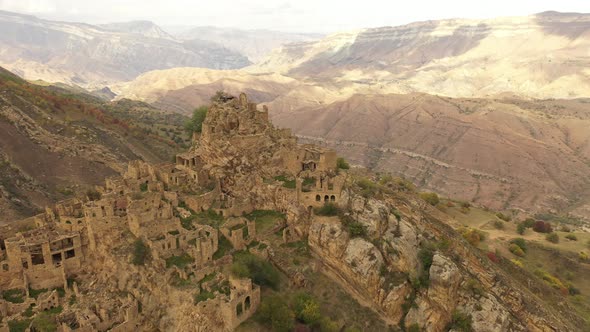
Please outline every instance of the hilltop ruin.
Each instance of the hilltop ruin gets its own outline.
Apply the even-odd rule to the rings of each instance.
[[[59,318],[63,330],[70,328],[85,331],[110,329],[119,332],[144,323],[146,312],[152,309],[145,299],[156,294],[165,294],[169,279],[176,278],[181,282],[189,278],[188,272],[166,263],[172,257],[188,257],[191,273],[202,278],[214,274],[216,284],[229,284],[229,291],[216,291],[211,299],[194,304],[191,310],[202,319],[202,331],[208,326],[218,326],[220,330],[232,330],[254,313],[260,302],[260,288],[249,280],[236,279],[220,272],[223,266],[231,263],[231,255],[214,259],[220,236],[225,237],[236,250],[242,250],[257,239],[255,223],[240,217],[250,212],[264,209],[280,211],[287,216],[285,228],[286,239],[302,236],[293,219],[311,213],[311,208],[339,200],[345,176],[337,171],[335,151],[311,146],[298,145],[289,130],[275,129],[269,121],[266,106],[261,110],[243,94],[237,98],[222,93],[214,100],[200,134],[195,134],[191,150],[177,156],[175,164],[151,165],[140,161],[130,162],[123,176],[106,179],[104,187],[97,187],[92,199],[72,199],[48,208],[44,213],[3,227],[0,231],[1,246],[0,257],[0,289],[21,291],[26,300],[18,304],[0,300],[1,317],[16,317],[34,304],[37,309],[48,308],[43,298],[31,299],[29,290],[58,289],[65,293],[63,299],[51,297],[53,308],[70,297],[83,298],[97,290],[96,285],[108,285],[108,291],[128,293],[127,297],[95,302],[92,307],[67,309]],[[126,235],[138,239],[150,249],[151,261],[150,267],[135,268],[119,250],[123,246]],[[183,222],[195,214],[209,212],[229,220],[220,228],[203,224]],[[191,293],[181,298],[163,295],[155,302],[179,307],[192,305]],[[123,315],[110,312],[116,301],[129,308]],[[170,326],[158,326],[163,329],[183,330],[177,321]],[[144,319],[138,314],[142,302]],[[285,182],[295,182],[295,186],[285,185]],[[94,285],[88,285],[87,280],[93,280]],[[132,284],[128,278],[136,278]]]
[[[272,264],[294,288],[313,286],[308,278],[320,273],[370,308],[378,318],[392,329],[413,326],[429,331],[442,331],[452,325],[456,311],[468,316],[475,331],[523,331],[574,330],[579,323],[577,316],[566,310],[548,306],[470,246],[446,224],[448,217],[431,207],[407,189],[408,185],[383,176],[376,182],[339,168],[336,152],[317,146],[299,144],[289,130],[275,128],[269,121],[267,108],[251,103],[243,93],[238,98],[219,92],[213,99],[200,133],[195,133],[190,150],[176,156],[175,163],[155,165],[140,161],[130,162],[122,176],[110,178],[85,197],[63,201],[35,216],[0,227],[0,319],[0,332],[9,331],[10,324],[35,324],[31,318],[50,314],[59,331],[154,331],[231,331],[252,316],[261,304],[261,286],[230,269],[237,256],[247,254]],[[258,217],[263,214],[280,216],[268,224]],[[290,257],[300,249],[305,251],[304,257]]]

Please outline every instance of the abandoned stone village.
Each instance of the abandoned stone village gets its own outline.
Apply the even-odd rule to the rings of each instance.
[[[302,226],[314,207],[321,206],[327,202],[338,203],[346,174],[337,170],[337,157],[334,151],[310,145],[298,145],[289,130],[275,129],[269,121],[266,106],[261,110],[243,94],[238,97],[217,94],[199,133],[195,132],[190,150],[177,156],[175,164],[152,165],[139,161],[129,163],[126,172],[120,177],[106,179],[105,185],[88,192],[88,197],[70,199],[46,208],[45,212],[27,219],[14,222],[0,228],[0,291],[19,300],[0,299],[0,331],[9,331],[9,323],[59,308],[58,331],[130,331],[136,328],[184,331],[232,330],[254,314],[260,302],[260,287],[248,279],[235,278],[222,270],[233,261],[231,255],[219,255],[219,241],[228,241],[235,250],[246,250],[268,260],[270,247],[257,236],[256,222],[243,217],[256,210],[274,210],[285,214],[285,222],[275,226],[272,232],[282,232],[285,243],[302,236]],[[149,265],[134,264],[128,238],[146,247],[151,256]],[[199,287],[188,292],[176,286],[190,280],[198,280]],[[207,216],[200,223],[190,221],[198,214]],[[161,308],[168,308],[167,319],[161,319]],[[214,225],[211,219],[224,219],[223,225]],[[180,260],[189,264],[173,264]]]
[[[200,131],[194,133],[190,150],[175,157],[175,163],[155,165],[140,161],[130,162],[122,176],[106,179],[104,185],[90,190],[84,196],[67,200],[46,208],[44,213],[0,227],[0,331],[232,331],[265,307],[265,295],[271,290],[251,273],[237,273],[235,267],[244,256],[280,272],[280,284],[290,290],[305,289],[325,297],[329,288],[340,292],[329,305],[334,319],[326,331],[341,331],[350,326],[369,331],[407,330],[449,331],[459,318],[474,331],[576,331],[581,322],[564,306],[548,306],[514,279],[520,272],[509,274],[473,247],[449,226],[450,217],[422,200],[405,180],[373,174],[361,169],[346,170],[334,151],[316,146],[299,144],[289,130],[275,128],[270,122],[267,108],[249,102],[245,94],[235,97],[220,92],[213,97]],[[547,287],[527,279],[528,284],[542,290]]]

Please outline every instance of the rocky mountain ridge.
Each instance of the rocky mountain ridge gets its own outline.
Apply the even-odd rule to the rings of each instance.
[[[132,79],[140,74],[151,70],[187,66],[221,69],[239,68],[250,64],[246,57],[212,42],[197,40],[183,42],[174,39],[150,22],[135,22],[96,26],[80,23],[57,22],[39,19],[31,16],[2,11],[0,15],[0,29],[4,32],[0,37],[0,65],[30,80],[39,79],[50,82],[59,82],[91,88],[101,88],[110,83]]]

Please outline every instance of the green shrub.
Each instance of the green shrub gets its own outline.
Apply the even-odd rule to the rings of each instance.
[[[527,251],[527,247],[526,240],[522,238],[515,238],[510,240],[510,243],[513,244],[517,245],[523,252],[525,252]]]
[[[263,286],[267,286],[277,290],[280,282],[280,277],[279,273],[272,264],[254,255],[246,252],[235,253],[233,263],[231,267],[231,271],[234,276],[242,278],[250,278],[257,284]]]
[[[202,106],[197,108],[193,111],[193,113],[191,119],[186,122],[185,125],[185,131],[190,135],[194,134],[192,133],[194,132],[198,132],[199,134],[202,130],[202,125],[206,117],[208,110],[206,106]]]
[[[322,332],[339,332],[340,328],[339,324],[328,317],[323,317],[320,319],[319,326],[319,330]],[[353,332],[353,330],[349,329],[344,330],[347,332]]]
[[[140,191],[145,192],[148,190],[148,183],[141,183],[139,186]]]
[[[410,325],[407,329],[408,332],[420,332],[421,330],[421,329],[418,323],[414,323]]]
[[[531,228],[535,225],[536,221],[535,219],[531,218],[527,218],[522,222],[526,228]]]
[[[525,254],[523,250],[517,245],[513,243],[512,242],[509,246],[509,251],[515,255],[521,257],[523,257]]]
[[[14,303],[23,303],[24,301],[25,292],[23,290],[19,289],[8,289],[10,290],[6,290],[2,291],[2,298],[9,302]]]
[[[479,296],[483,296],[485,293],[480,283],[480,282],[475,279],[469,279],[466,284],[466,289],[470,291],[475,295]]]
[[[374,197],[379,191],[379,186],[368,178],[360,178],[355,182],[357,186],[361,189],[361,196],[368,198]]]
[[[318,322],[321,318],[320,307],[318,302],[309,294],[305,292],[300,292],[295,295],[293,302],[293,307],[295,311],[295,315],[297,319],[308,325],[312,325]]]
[[[438,204],[439,204],[440,200],[439,196],[435,193],[431,192],[422,192],[424,193],[420,193],[420,197],[425,201],[430,204],[430,205],[435,206]]]
[[[315,177],[304,177],[302,183],[302,191],[306,192],[310,191],[313,186],[315,186],[316,182],[317,181]]]
[[[294,179],[289,180],[286,175],[278,175],[280,176],[275,176],[274,179],[275,180],[282,182],[283,182],[283,187],[291,189],[295,189],[296,187],[296,180]]]
[[[256,314],[257,320],[262,324],[269,327],[274,331],[281,332],[288,332],[294,328],[294,320],[295,316],[283,298],[277,295],[271,295],[263,298]]]
[[[12,332],[25,332],[31,323],[32,319],[25,319],[21,320],[14,320],[8,321],[9,331]]]
[[[451,329],[456,331],[465,332],[469,332],[473,331],[472,323],[472,319],[471,315],[462,312],[458,310],[454,310],[452,314],[451,323],[450,321],[449,325],[446,330],[450,330]]]
[[[149,248],[141,239],[137,239],[134,243],[134,247],[132,260],[132,264],[137,265],[144,265],[146,261],[150,256],[150,252]]]
[[[495,229],[502,230],[504,229],[504,222],[499,220],[495,220],[493,224]]]
[[[559,241],[559,237],[557,233],[550,233],[546,235],[546,240],[553,243],[558,243]]]
[[[47,288],[41,289],[35,289],[29,288],[29,296],[34,298],[37,299],[39,295],[48,291],[48,289]]]
[[[55,314],[48,312],[40,312],[33,320],[32,325],[35,331],[53,332],[57,330],[57,323],[55,319]]]
[[[433,257],[434,253],[432,249],[428,248],[421,248],[418,253],[418,257],[421,263],[424,270],[429,270],[431,266],[433,261]]]
[[[195,295],[194,298],[194,304],[196,304],[200,302],[215,298],[215,296],[212,292],[203,290],[202,289],[200,293]]]
[[[92,189],[91,189],[86,192],[86,194],[87,196],[90,201],[95,201],[100,200],[102,196],[101,193],[96,190]]]
[[[347,223],[346,226],[351,237],[364,237],[367,235],[367,231],[365,226],[359,222],[357,221],[354,221]]]
[[[572,234],[568,234],[564,237],[569,240],[576,241],[578,240],[576,235]]]
[[[350,169],[350,166],[348,162],[343,158],[337,158],[337,167],[340,169]]]
[[[339,214],[340,210],[337,205],[333,203],[327,202],[322,207],[314,209],[314,213],[317,215],[324,216],[336,216]]]
[[[518,223],[517,226],[517,233],[521,235],[524,235],[526,228],[527,228],[525,224],[523,223]]]
[[[166,268],[169,268],[173,266],[176,266],[181,269],[194,262],[194,258],[187,254],[188,253],[183,253],[182,255],[176,256],[172,256],[166,259]]]
[[[233,247],[230,241],[225,238],[226,237],[221,235],[219,236],[218,245],[218,249],[213,255],[213,259],[216,260],[221,258],[231,251]]]
[[[462,236],[472,245],[477,247],[478,246],[480,242],[485,240],[485,233],[479,230],[471,228],[466,228],[461,231]]]
[[[500,212],[496,213],[496,216],[500,219],[507,222],[511,221],[511,217],[508,215],[506,215]]]
[[[566,288],[563,282],[558,278],[541,269],[538,269],[534,271],[535,276],[536,275],[542,279],[554,288],[559,290],[563,289],[567,289]]]

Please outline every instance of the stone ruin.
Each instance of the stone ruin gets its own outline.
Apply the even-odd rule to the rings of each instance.
[[[0,228],[0,290],[20,290],[28,294],[29,289],[50,289],[35,300],[28,297],[23,305],[0,300],[1,326],[11,318],[18,317],[34,302],[39,310],[64,305],[72,295],[88,306],[74,306],[59,316],[61,331],[77,330],[84,331],[126,331],[151,318],[141,314],[140,303],[146,300],[146,291],[161,295],[161,301],[171,306],[189,306],[194,314],[210,322],[217,322],[219,330],[232,330],[254,313],[260,302],[260,288],[250,280],[229,278],[230,289],[228,294],[216,294],[213,298],[194,304],[181,295],[178,300],[162,292],[159,282],[170,280],[181,283],[191,277],[186,272],[175,267],[171,270],[169,260],[179,257],[190,257],[190,268],[195,277],[219,272],[227,260],[213,258],[219,247],[219,235],[224,236],[236,250],[247,250],[249,244],[258,238],[255,223],[241,216],[257,209],[277,210],[286,214],[288,226],[283,233],[285,242],[293,241],[299,234],[298,221],[304,217],[298,211],[309,211],[328,202],[339,204],[346,175],[338,172],[336,152],[328,149],[307,145],[299,145],[289,130],[277,129],[269,122],[267,108],[260,109],[243,94],[236,98],[222,93],[213,103],[202,126],[202,132],[194,135],[191,150],[176,156],[175,164],[151,165],[141,161],[130,162],[122,176],[105,179],[104,187],[96,187],[93,197],[73,199],[58,203],[44,212],[19,223],[33,229],[18,231],[8,226]],[[149,269],[152,281],[132,269],[126,255],[117,256],[120,251],[124,252],[126,236],[139,239],[149,248],[153,262]],[[192,220],[198,213],[214,213],[227,218],[227,222],[219,228]],[[119,305],[125,307],[118,313],[110,313],[110,307]],[[118,300],[109,299],[119,291],[128,295]],[[58,297],[55,289],[63,289],[65,297]],[[87,294],[102,300],[86,301]],[[78,279],[84,286],[84,292],[79,290]]]

